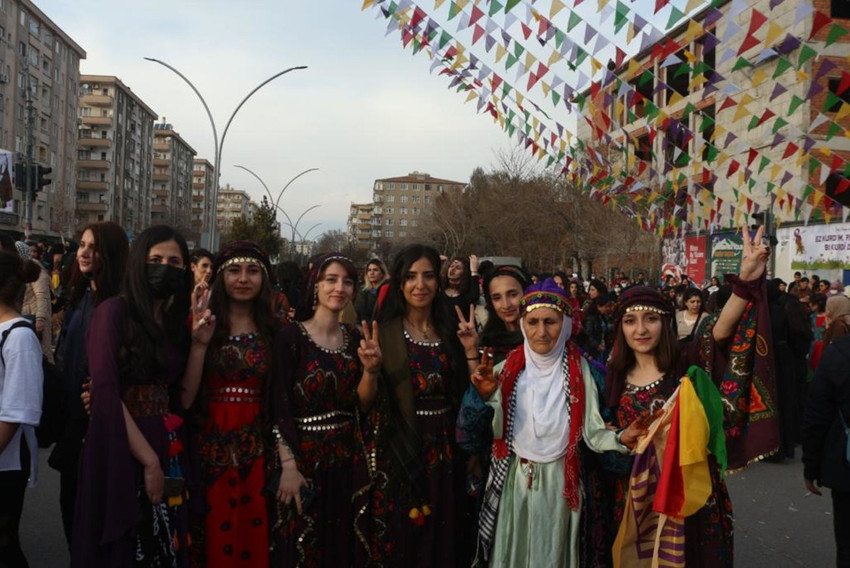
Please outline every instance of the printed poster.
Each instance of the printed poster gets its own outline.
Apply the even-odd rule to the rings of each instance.
[[[725,232],[723,233],[716,233],[711,236],[711,274],[719,277],[722,282],[724,274],[737,274],[739,270],[743,247],[743,241],[740,233],[732,232]]]
[[[836,224],[802,226],[790,229],[791,265],[792,270],[809,271],[821,269],[850,269],[850,223],[834,223]]]
[[[706,251],[707,245],[705,236],[697,237],[686,237],[685,242],[687,266],[687,275],[690,281],[700,285],[707,279],[706,268]]]

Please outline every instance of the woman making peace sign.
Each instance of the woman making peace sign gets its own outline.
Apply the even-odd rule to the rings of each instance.
[[[339,315],[352,299],[358,272],[349,258],[336,254],[326,254],[315,262],[304,299],[309,319],[292,323],[277,334],[274,344],[276,378],[273,383],[271,411],[274,448],[281,473],[277,487],[271,487],[277,502],[272,561],[273,566],[352,566],[354,512],[351,499],[357,488],[354,480],[365,478],[365,466],[357,451],[356,411],[370,406],[377,388],[377,374],[381,365],[381,354],[377,338],[377,323],[370,328],[363,322],[360,334],[356,328],[338,323]]]
[[[381,311],[380,338],[383,362],[377,399],[370,417],[374,438],[370,440],[372,485],[366,515],[372,524],[367,539],[373,560],[386,566],[429,567],[463,565],[472,542],[462,532],[471,528],[463,517],[462,485],[466,470],[455,444],[454,430],[459,402],[478,360],[477,334],[470,305],[469,320],[457,309],[458,326],[449,315],[439,283],[440,257],[433,248],[422,245],[409,245],[395,257],[387,297]]]

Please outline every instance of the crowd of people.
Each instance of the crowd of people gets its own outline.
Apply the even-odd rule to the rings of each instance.
[[[387,264],[374,257],[361,270],[345,255],[330,251],[314,256],[304,268],[287,261],[274,266],[261,247],[249,241],[228,242],[219,252],[189,251],[182,234],[167,226],[148,227],[130,243],[119,225],[101,222],[87,226],[73,246],[52,249],[0,239],[0,534],[0,566],[28,567],[17,536],[25,491],[36,479],[38,446],[52,446],[48,464],[61,474],[59,507],[73,567],[174,566],[421,566],[649,566],[661,556],[672,566],[732,566],[732,507],[722,474],[759,458],[789,459],[805,437],[806,478],[816,492],[828,480],[813,457],[821,431],[803,426],[805,392],[815,368],[839,366],[829,345],[850,332],[850,301],[837,286],[765,279],[769,247],[746,231],[740,272],[723,283],[713,277],[701,290],[685,278],[650,285],[643,276],[581,279],[564,273],[530,274],[521,267],[480,262],[476,256],[447,258],[428,245],[408,245]],[[645,440],[670,416],[684,377],[703,374],[727,409],[723,426],[726,451],[706,457],[706,497],[676,523],[655,526],[659,536],[653,547],[632,540],[626,527]],[[56,374],[64,403],[56,439],[37,437],[50,374]],[[775,359],[776,408],[767,396],[756,427],[750,427],[749,389],[775,394],[766,361]],[[817,371],[810,386],[817,404],[833,404],[834,394]]]

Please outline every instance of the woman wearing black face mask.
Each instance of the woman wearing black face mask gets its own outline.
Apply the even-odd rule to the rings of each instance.
[[[182,421],[179,399],[190,336],[185,324],[189,309],[190,277],[188,248],[182,236],[168,226],[155,226],[143,231],[131,245],[122,294],[101,303],[94,312],[87,337],[89,372],[92,382],[90,424],[83,447],[71,555],[71,567],[129,567],[135,565],[188,565],[187,516],[185,501]],[[192,326],[195,331],[204,327],[199,316]]]

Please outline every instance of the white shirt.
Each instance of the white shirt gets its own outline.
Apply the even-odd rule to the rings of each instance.
[[[0,456],[0,471],[12,471],[21,469],[20,456],[20,438],[24,437],[29,448],[33,465],[30,483],[34,484],[37,477],[38,447],[36,441],[34,428],[38,425],[41,417],[43,378],[41,346],[34,332],[25,328],[16,328],[9,333],[2,348],[3,360],[0,364],[0,421],[19,424],[14,436]],[[17,317],[0,324],[0,336],[14,324],[25,319]]]

